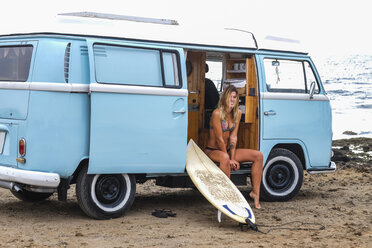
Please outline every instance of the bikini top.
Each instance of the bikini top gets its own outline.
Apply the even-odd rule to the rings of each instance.
[[[231,133],[234,129],[236,125],[234,122],[231,128],[228,127],[228,123],[224,120],[222,120],[221,123],[222,131],[225,132],[230,131]],[[213,127],[214,126],[210,125],[210,129],[213,129]]]
[[[231,128],[228,127],[228,123],[224,120],[221,121],[222,131],[225,132],[229,131],[231,132],[233,131],[236,125],[234,122]]]

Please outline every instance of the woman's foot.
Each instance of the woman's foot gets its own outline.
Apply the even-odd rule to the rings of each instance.
[[[249,196],[254,200],[254,205],[256,209],[261,209],[261,206],[259,202],[259,196],[257,196],[254,192],[250,192]]]

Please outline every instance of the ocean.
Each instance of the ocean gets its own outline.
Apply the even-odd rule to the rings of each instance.
[[[316,57],[312,57],[315,63],[326,91],[331,101],[333,122],[333,139],[360,137],[367,137],[372,138],[372,55],[337,55],[339,56]],[[351,131],[352,135],[343,133],[346,131]]]

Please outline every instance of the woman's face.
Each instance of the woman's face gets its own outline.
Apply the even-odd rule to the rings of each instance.
[[[237,100],[237,96],[236,92],[232,92],[229,97],[228,96],[227,103],[228,107],[232,109],[235,105]]]

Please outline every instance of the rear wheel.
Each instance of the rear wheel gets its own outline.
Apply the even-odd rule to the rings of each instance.
[[[14,196],[23,201],[29,202],[33,202],[40,201],[44,200],[50,197],[54,193],[46,193],[29,191],[24,189],[20,190],[22,191],[15,191],[11,190],[11,192]]]
[[[76,194],[80,208],[89,216],[96,219],[108,219],[121,217],[130,207],[133,203],[136,189],[136,183],[134,175],[122,174],[96,174],[88,175],[87,172],[88,169],[86,165],[80,172],[77,180],[76,189]]]
[[[267,162],[263,170],[262,182],[261,187],[261,198],[266,201],[287,201],[294,197],[297,194],[301,187],[303,182],[303,168],[301,162],[297,156],[292,152],[286,149],[278,148],[272,150],[267,160]]]

